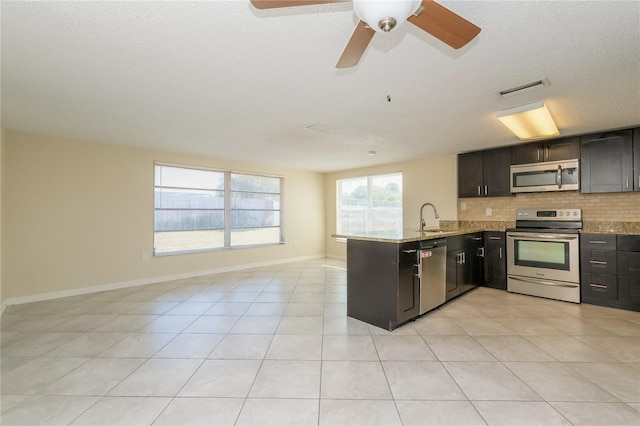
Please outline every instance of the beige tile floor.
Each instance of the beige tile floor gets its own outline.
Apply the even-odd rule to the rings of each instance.
[[[346,317],[346,274],[342,260],[319,259],[8,307],[1,318],[1,424],[144,425],[212,424],[375,425],[526,425],[640,425],[640,314],[589,305],[576,305],[479,287],[392,333]]]

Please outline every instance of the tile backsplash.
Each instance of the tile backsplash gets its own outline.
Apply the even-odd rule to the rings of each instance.
[[[590,222],[640,222],[640,192],[589,194],[584,194],[579,192],[568,191],[564,192],[520,194],[507,197],[466,198],[458,198],[458,221],[514,221],[516,209],[539,209],[582,208],[582,221],[586,224]]]

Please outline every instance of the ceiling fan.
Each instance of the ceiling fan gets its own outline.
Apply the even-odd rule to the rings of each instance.
[[[250,0],[254,7],[261,9],[266,9],[353,1],[354,11],[360,20],[335,68],[347,68],[357,65],[375,32],[388,32],[408,21],[455,49],[461,48],[477,36],[481,29],[477,26],[432,0],[285,0]]]

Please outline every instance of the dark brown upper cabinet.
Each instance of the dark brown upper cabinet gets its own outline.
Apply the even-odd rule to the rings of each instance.
[[[581,141],[581,193],[622,192],[633,191],[635,186],[633,147],[633,130],[626,130],[614,131],[582,136]]]
[[[553,140],[527,143],[519,145],[513,146],[511,150],[511,164],[525,164],[548,161],[554,161],[574,159],[580,158],[580,137],[568,137]]]
[[[511,147],[507,147],[481,151],[472,152],[458,155],[458,198],[505,196],[510,195],[510,187],[509,182],[511,151]]]

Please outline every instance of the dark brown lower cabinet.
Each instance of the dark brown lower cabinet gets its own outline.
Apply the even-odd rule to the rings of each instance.
[[[482,277],[483,262],[482,255],[482,233],[474,233],[457,236],[447,238],[446,277],[446,299],[449,300],[475,287],[481,283]]]
[[[618,265],[618,278],[619,296],[622,308],[636,311],[640,311],[640,235],[617,235]]]
[[[488,231],[484,233],[484,274],[483,285],[489,287],[504,290],[506,290],[507,283],[506,260],[506,236],[505,232]]]
[[[640,236],[634,235],[591,234],[582,234],[580,242],[581,246],[581,302],[629,310],[640,311]]]
[[[613,306],[618,302],[617,268],[616,235],[590,234],[581,234],[580,238],[581,268],[581,302],[609,306]]]
[[[417,258],[418,242],[399,243],[353,240],[347,239],[347,315],[360,320],[388,330],[392,330],[418,316],[419,312],[419,280],[417,276]]]

